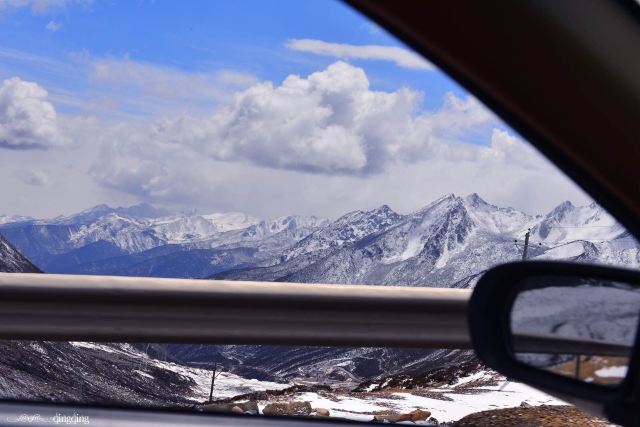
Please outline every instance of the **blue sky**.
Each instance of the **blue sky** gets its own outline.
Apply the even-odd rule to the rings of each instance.
[[[300,1],[284,0],[275,2],[254,0],[244,1],[220,1],[182,2],[158,0],[150,1],[73,3],[65,7],[51,7],[45,12],[35,13],[28,7],[9,9],[0,14],[0,38],[2,47],[45,58],[72,63],[74,55],[89,55],[96,57],[130,58],[136,61],[164,65],[192,72],[204,72],[220,69],[239,70],[250,73],[262,80],[280,81],[290,74],[306,75],[323,68],[334,62],[335,58],[291,51],[284,45],[290,39],[315,39],[329,42],[359,45],[402,45],[384,31],[345,4],[337,1],[314,0]],[[352,59],[353,64],[365,66],[373,89],[380,90],[394,90],[404,85],[424,91],[424,108],[438,108],[444,94],[449,91],[461,96],[466,93],[443,73],[403,68],[389,62]],[[73,70],[61,69],[54,72],[45,67],[40,68],[28,62],[4,57],[0,71],[5,77],[16,73],[66,90],[79,91],[86,89],[86,76],[76,76]],[[50,22],[60,27],[55,31],[45,29]]]
[[[416,210],[446,193],[466,194],[477,192],[491,202],[539,214],[568,199],[580,203],[588,200],[580,190],[464,89],[371,22],[342,3],[330,0],[125,1],[77,0],[0,0],[0,180],[3,184],[3,213],[44,217],[70,213],[101,203],[121,206],[145,201],[177,210],[241,211],[266,218],[294,213],[335,217],[347,211],[389,204],[401,213]]]

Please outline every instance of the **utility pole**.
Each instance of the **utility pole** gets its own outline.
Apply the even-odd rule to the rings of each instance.
[[[528,229],[525,235],[524,247],[522,256],[522,260],[526,260],[528,252],[528,248],[530,235],[530,229]]]
[[[212,376],[210,392],[209,398],[208,402],[211,402],[215,383],[215,379],[223,372],[219,372],[216,374],[218,363],[216,362],[213,369]]]
[[[530,229],[527,229],[527,231],[525,235],[524,243],[522,255],[522,260],[526,260],[528,256],[528,252],[530,243]],[[514,242],[517,248],[519,249],[519,245],[522,245],[522,243],[519,243],[518,239],[515,239]],[[538,243],[539,246],[542,246],[542,243]]]

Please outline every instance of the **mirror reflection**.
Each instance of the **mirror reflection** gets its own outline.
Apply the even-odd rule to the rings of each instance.
[[[521,285],[511,310],[511,343],[515,358],[521,362],[556,374],[571,377],[582,381],[611,386],[621,383],[626,375],[632,348],[635,342],[640,312],[640,289],[633,285],[612,281],[587,278],[541,276],[527,279]]]

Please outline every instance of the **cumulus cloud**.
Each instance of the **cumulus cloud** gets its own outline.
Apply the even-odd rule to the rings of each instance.
[[[42,134],[60,135],[60,131],[40,132],[39,120],[49,117],[47,129],[56,129],[58,120],[63,122],[65,134],[76,143],[64,150],[6,150],[0,158],[0,177],[13,204],[42,210],[45,204],[51,216],[59,213],[60,205],[71,210],[96,202],[127,204],[145,200],[174,208],[197,207],[203,211],[242,211],[266,217],[295,213],[335,217],[349,210],[368,208],[387,203],[400,212],[411,212],[446,193],[468,194],[476,191],[491,202],[541,213],[567,198],[579,203],[589,199],[526,142],[500,126],[500,122],[473,97],[445,94],[438,109],[426,111],[421,108],[422,93],[404,87],[393,91],[373,91],[364,70],[339,61],[325,69],[304,77],[292,75],[279,84],[261,82],[236,92],[229,104],[206,112],[148,118],[113,120],[98,116],[65,115],[54,120],[55,112],[48,102],[45,91],[36,84],[14,79],[3,83],[0,92],[0,132],[21,148],[46,148],[55,138],[42,138]],[[15,171],[24,164],[28,171]],[[15,120],[6,120],[8,110]],[[55,175],[55,185],[47,185]]]
[[[45,29],[49,31],[54,32],[58,31],[61,27],[61,25],[55,21],[51,20],[52,21],[49,21],[45,27]]]
[[[16,77],[4,80],[0,88],[0,148],[19,149],[44,149],[65,144],[67,140],[60,129],[56,112],[53,106],[49,101],[47,91],[36,83],[24,81]]]
[[[49,182],[49,178],[47,174],[42,171],[36,170],[22,169],[16,171],[16,176],[19,180],[28,185],[33,186],[46,186]]]
[[[426,160],[390,164],[383,172],[365,177],[350,175],[323,175],[278,169],[260,168],[249,164],[216,161],[189,150],[158,143],[146,138],[138,139],[128,145],[123,138],[100,154],[92,169],[93,176],[103,187],[144,200],[181,209],[185,206],[196,207],[205,212],[238,210],[265,218],[294,213],[335,217],[351,210],[372,208],[385,203],[402,213],[415,211],[438,197],[452,192],[462,196],[476,191],[487,200],[502,206],[511,206],[533,213],[544,213],[560,202],[569,199],[577,203],[590,201],[574,184],[524,141],[505,131],[495,129],[489,146],[458,143]]]
[[[294,75],[287,77],[278,87],[269,82],[262,82],[236,94],[232,103],[205,117],[197,117],[186,115],[157,121],[143,129],[130,132],[146,134],[141,138],[188,148],[217,161],[241,162],[263,167],[333,175],[338,174],[365,176],[383,171],[388,164],[398,161],[411,162],[427,158],[442,150],[443,140],[452,134],[459,136],[467,131],[492,122],[495,118],[474,98],[459,99],[452,94],[448,95],[441,110],[417,114],[422,94],[403,87],[394,92],[372,91],[364,70],[342,62],[336,62],[325,70],[314,73],[305,78]]]
[[[420,111],[421,93],[405,88],[391,92],[373,91],[363,69],[338,61],[326,69],[304,77],[290,75],[279,86],[265,81],[237,93],[232,103],[203,116],[184,115],[156,120],[149,123],[123,124],[100,132],[104,148],[91,170],[92,177],[103,186],[153,200],[197,200],[222,185],[229,193],[231,170],[248,171],[249,177],[239,177],[239,181],[253,181],[254,188],[257,174],[266,174],[284,184],[294,176],[296,181],[334,179],[350,182],[350,188],[363,187],[356,182],[373,182],[393,170],[411,165],[422,165],[427,168],[446,163],[453,172],[456,163],[473,164],[480,176],[490,170],[508,164],[530,169],[546,162],[523,141],[503,130],[495,129],[486,145],[466,144],[461,136],[498,125],[497,119],[473,97],[460,98],[452,94],[446,94],[441,107],[435,111]]]
[[[394,46],[372,45],[356,45],[341,43],[333,43],[312,39],[293,39],[286,42],[286,47],[292,50],[310,53],[344,59],[352,59],[375,60],[390,61],[401,67],[405,68],[421,70],[435,70],[435,67],[429,62],[419,55],[407,49]]]

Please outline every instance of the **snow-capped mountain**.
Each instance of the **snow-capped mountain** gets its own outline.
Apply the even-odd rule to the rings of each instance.
[[[433,286],[469,286],[478,274],[492,266],[521,258],[522,246],[513,241],[522,241],[527,229],[531,229],[531,245],[528,258],[546,258],[608,263],[635,266],[640,265],[639,244],[597,204],[577,207],[566,201],[546,215],[531,216],[511,208],[498,207],[485,202],[475,193],[464,198],[448,195],[409,215],[398,215],[385,206],[373,211],[347,214],[335,222],[311,234],[282,255],[279,262],[267,268],[250,268],[219,273],[215,278],[287,281],[298,282]],[[370,226],[354,229],[362,232],[349,233],[353,224]]]
[[[110,208],[104,204],[73,215],[46,220],[11,221],[0,225],[0,229],[15,246],[45,271],[55,273],[129,275],[202,278],[223,270],[254,265],[274,259],[277,255],[326,223],[326,221],[315,217],[290,216],[266,220],[257,219],[242,213],[180,214],[166,215],[167,211],[148,205],[138,205],[127,208]]]
[[[603,209],[598,205],[594,203],[584,206],[574,206],[571,202],[567,201],[558,206],[542,218],[542,220],[532,228],[532,238],[551,244],[566,243],[576,241],[611,241],[625,233],[625,229],[619,224]]]
[[[31,217],[18,215],[0,215],[0,225],[10,223],[15,223],[20,222],[31,221],[35,220]]]
[[[285,253],[284,259],[288,260],[308,254],[316,254],[324,251],[341,247],[347,244],[352,243],[372,234],[379,232],[400,221],[403,217],[385,204],[379,208],[369,211],[357,211],[346,214],[334,222],[329,224],[325,227],[312,233],[300,241]]]
[[[429,286],[471,286],[478,274],[496,264],[520,259],[522,251],[521,243],[527,229],[531,229],[529,257],[533,259],[560,259],[640,266],[638,242],[598,205],[575,206],[566,201],[545,215],[532,216],[511,208],[499,207],[486,202],[477,193],[462,198],[451,194],[443,197],[410,214],[400,214],[385,205],[373,210],[349,212],[333,222],[313,217],[292,216],[263,220],[241,213],[175,214],[143,204],[125,208],[112,208],[100,205],[74,215],[47,220],[18,219],[0,225],[0,229],[11,243],[45,271],[63,273],[132,275],[200,278],[204,277],[282,281]]]
[[[23,255],[7,240],[0,234],[0,272],[37,273],[42,272],[33,264]]]

